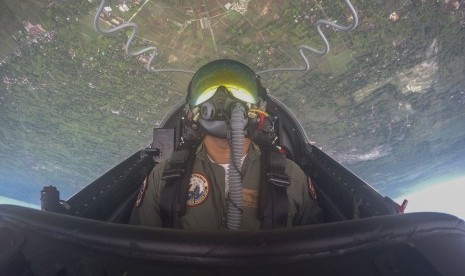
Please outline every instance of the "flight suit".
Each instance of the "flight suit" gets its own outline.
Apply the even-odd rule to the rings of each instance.
[[[222,166],[210,160],[203,145],[200,145],[197,151],[189,187],[186,213],[181,219],[182,228],[192,230],[226,229],[227,200],[225,196],[225,171]],[[289,201],[288,226],[318,223],[321,215],[321,210],[314,199],[315,195],[312,185],[303,171],[292,160],[285,160],[285,171],[290,178],[290,185],[287,189],[287,194]],[[257,230],[261,228],[261,222],[257,216],[258,214],[260,175],[260,150],[254,143],[250,147],[241,169],[243,177],[242,186],[242,206],[243,210],[240,230]],[[165,183],[161,178],[167,160],[154,167],[140,191],[138,199],[131,215],[130,223],[148,226],[161,227],[162,223],[160,215],[159,198]]]

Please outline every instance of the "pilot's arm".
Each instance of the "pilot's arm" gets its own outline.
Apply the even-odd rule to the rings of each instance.
[[[291,183],[288,189],[288,195],[290,206],[290,213],[293,213],[292,224],[295,226],[312,224],[323,223],[323,213],[317,202],[317,197],[315,189],[311,180],[302,170],[299,166],[292,161],[287,160],[286,165],[286,173],[291,177]]]
[[[151,172],[145,180],[140,190],[133,210],[131,215],[130,222],[132,224],[134,224],[146,226],[161,227],[162,225],[160,214],[159,202],[159,198],[161,191],[165,185],[165,181],[162,181],[161,178],[164,168],[165,162],[160,162]]]

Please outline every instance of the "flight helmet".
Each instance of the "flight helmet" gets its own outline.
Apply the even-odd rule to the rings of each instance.
[[[259,76],[250,68],[246,65],[238,61],[227,59],[220,59],[208,63],[200,68],[194,75],[188,86],[188,92],[186,98],[187,105],[186,106],[188,120],[194,124],[194,127],[198,127],[205,133],[225,140],[228,136],[229,126],[233,106],[239,104],[244,106],[245,114],[245,124],[244,129],[252,124],[256,121],[257,116],[254,115],[258,112],[263,112],[265,108],[266,90],[261,84]]]

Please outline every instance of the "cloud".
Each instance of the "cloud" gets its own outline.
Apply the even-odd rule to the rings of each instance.
[[[465,220],[465,203],[464,199],[465,191],[465,176],[463,176],[445,181],[437,182],[434,184],[402,196],[395,200],[397,202],[402,202],[403,198],[409,201],[406,212],[439,212],[451,214]]]

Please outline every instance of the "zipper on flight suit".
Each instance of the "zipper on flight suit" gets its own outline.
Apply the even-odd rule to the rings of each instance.
[[[218,202],[218,199],[216,195],[214,197],[214,203],[218,212],[218,218],[220,225],[220,229],[226,229],[226,210],[224,207],[227,203],[227,199],[224,194],[217,180],[217,176],[214,172],[212,168],[212,166],[218,166],[222,168],[223,169],[221,166],[210,161],[202,160],[202,165],[205,170],[208,170],[207,175],[210,175],[214,177],[212,181],[216,187],[217,192],[219,195],[220,202]],[[225,176],[223,174],[223,182]],[[223,204],[224,201],[224,206]]]

